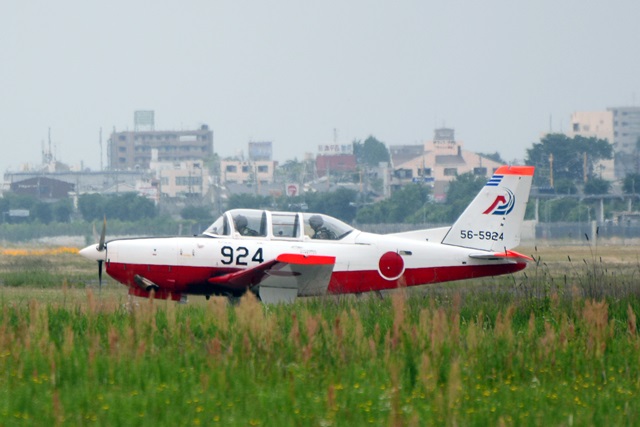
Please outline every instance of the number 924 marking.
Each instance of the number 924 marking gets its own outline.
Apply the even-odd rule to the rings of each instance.
[[[487,231],[462,230],[461,230],[460,235],[461,238],[470,240],[471,239],[487,240],[496,241],[502,241],[504,237],[502,233]]]
[[[245,247],[239,247],[234,250],[231,246],[223,246],[221,249],[221,254],[222,258],[221,260],[222,264],[227,265],[233,264],[235,260],[235,265],[241,265],[245,266],[248,265],[247,259],[250,254],[249,250]],[[264,261],[263,256],[263,252],[262,248],[258,248],[251,258],[251,261],[261,263]]]

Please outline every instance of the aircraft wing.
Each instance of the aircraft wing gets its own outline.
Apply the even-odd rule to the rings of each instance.
[[[208,279],[209,283],[232,290],[240,290],[260,286],[259,294],[264,303],[274,303],[293,300],[300,293],[307,295],[322,294],[327,289],[335,261],[335,257],[329,256],[294,254],[281,254],[274,260],[269,261],[252,268],[215,277]]]

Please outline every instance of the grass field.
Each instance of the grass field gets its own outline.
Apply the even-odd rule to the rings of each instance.
[[[640,425],[640,340],[635,319],[640,309],[640,267],[634,247],[520,248],[537,259],[525,272],[512,276],[444,284],[391,293],[381,300],[372,296],[308,299],[287,306],[263,306],[248,295],[233,307],[223,299],[191,298],[188,304],[127,298],[125,287],[110,282],[102,289],[97,289],[97,267],[75,255],[73,251],[6,249],[0,254],[0,425],[320,425]]]

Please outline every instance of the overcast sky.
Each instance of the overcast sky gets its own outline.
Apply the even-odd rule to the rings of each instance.
[[[193,129],[207,123],[214,132],[214,151],[225,157],[247,147],[247,141],[273,141],[275,159],[282,161],[316,151],[318,144],[333,142],[335,128],[341,145],[372,135],[388,145],[420,143],[432,139],[434,127],[453,127],[467,150],[500,153],[506,160],[523,159],[526,151],[542,132],[567,130],[571,112],[640,104],[640,0],[430,1],[335,0],[131,1],[18,1],[2,0],[0,4],[0,169],[18,170],[23,163],[39,164],[49,128],[59,161],[99,169],[99,130],[102,126],[104,150],[111,130],[132,130],[134,110],[154,109],[157,130]]]

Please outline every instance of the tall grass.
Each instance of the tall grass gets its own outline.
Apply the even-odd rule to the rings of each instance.
[[[640,422],[637,409],[640,347],[636,323],[637,312],[628,301],[609,302],[575,298],[569,311],[563,309],[560,299],[552,296],[548,309],[525,313],[522,307],[511,304],[491,315],[480,311],[470,316],[462,314],[463,296],[457,293],[447,303],[399,292],[386,299],[313,299],[286,306],[263,306],[248,293],[235,307],[218,298],[203,305],[181,306],[171,302],[110,297],[97,298],[90,290],[82,303],[0,302],[0,416],[3,425],[39,424],[60,425],[368,425],[409,425],[636,424]],[[526,322],[515,323],[514,318],[527,318]]]

